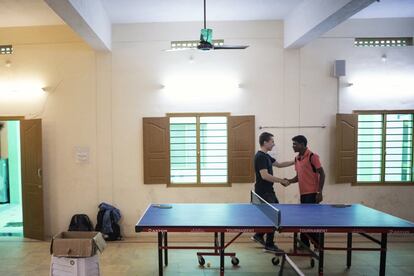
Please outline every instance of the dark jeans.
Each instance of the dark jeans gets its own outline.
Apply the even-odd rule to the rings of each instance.
[[[310,242],[308,236],[312,239],[317,242],[318,240],[318,235],[313,233],[307,233],[307,235],[306,235],[303,233],[300,234],[300,239],[305,245],[309,247],[310,246]],[[301,195],[301,203],[304,204],[312,204],[316,203],[316,193],[313,193],[309,194]]]
[[[269,203],[279,203],[279,202],[276,196],[275,192],[269,192],[261,193],[255,192],[266,201]],[[267,233],[265,243],[266,241],[266,245],[273,245],[274,243],[274,238],[275,232],[271,232],[273,233]],[[262,237],[263,238],[265,233],[256,233],[256,236]]]

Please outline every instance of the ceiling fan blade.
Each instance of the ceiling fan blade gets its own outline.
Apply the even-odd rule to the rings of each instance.
[[[222,45],[218,46],[214,46],[214,50],[218,50],[227,49],[229,50],[234,49],[245,49],[249,47],[249,45]]]

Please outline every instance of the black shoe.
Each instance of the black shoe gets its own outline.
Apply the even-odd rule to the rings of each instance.
[[[310,247],[310,245],[308,245],[298,244],[297,250],[300,251],[307,251],[311,250]]]
[[[301,253],[308,253],[310,249],[301,244],[297,246],[297,251],[299,251]]]
[[[306,245],[299,244],[297,247],[298,250],[303,250],[301,251],[308,250],[310,249],[310,245],[304,246]]]
[[[256,242],[261,244],[261,245],[265,246],[265,242],[263,238],[263,237],[256,235],[255,235],[251,237],[252,240]]]
[[[280,253],[284,251],[279,248],[274,244],[268,244],[266,245],[265,246],[265,250],[270,251],[276,252]]]

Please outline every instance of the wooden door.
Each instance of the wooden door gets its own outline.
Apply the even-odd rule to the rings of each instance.
[[[44,223],[43,200],[42,169],[42,134],[41,119],[33,119],[31,120],[21,120],[20,123],[21,147],[21,158],[22,180],[22,198],[23,220],[23,227],[24,237],[41,240],[44,240]]]
[[[230,116],[228,128],[229,128],[229,179],[230,183],[253,183],[255,180],[254,162],[255,148],[255,116],[249,115],[244,116]]]
[[[337,114],[336,121],[336,183],[355,183],[356,179],[357,169],[356,171],[357,163],[357,138],[358,118],[358,114]]]
[[[170,184],[170,163],[169,118],[167,117],[154,117],[152,118],[143,118],[143,133],[144,163],[144,184]]]

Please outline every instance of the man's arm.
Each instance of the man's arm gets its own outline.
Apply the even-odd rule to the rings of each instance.
[[[325,175],[324,171],[322,167],[321,167],[316,170],[316,171],[319,175],[319,187],[318,192],[316,196],[316,202],[319,203],[323,200],[323,196],[322,193],[324,185],[325,179]]]
[[[276,168],[281,168],[288,167],[294,165],[294,161],[288,161],[278,163],[280,162],[276,161],[274,161],[276,162],[273,162],[273,166],[278,167]]]
[[[263,169],[259,171],[262,178],[263,179],[267,181],[275,183],[279,183],[286,187],[287,186],[289,185],[289,181],[288,180],[279,178],[272,175],[268,173],[267,169]]]
[[[319,190],[318,190],[321,194],[324,186],[325,179],[325,175],[324,171],[322,167],[321,167],[315,171],[319,174]]]

